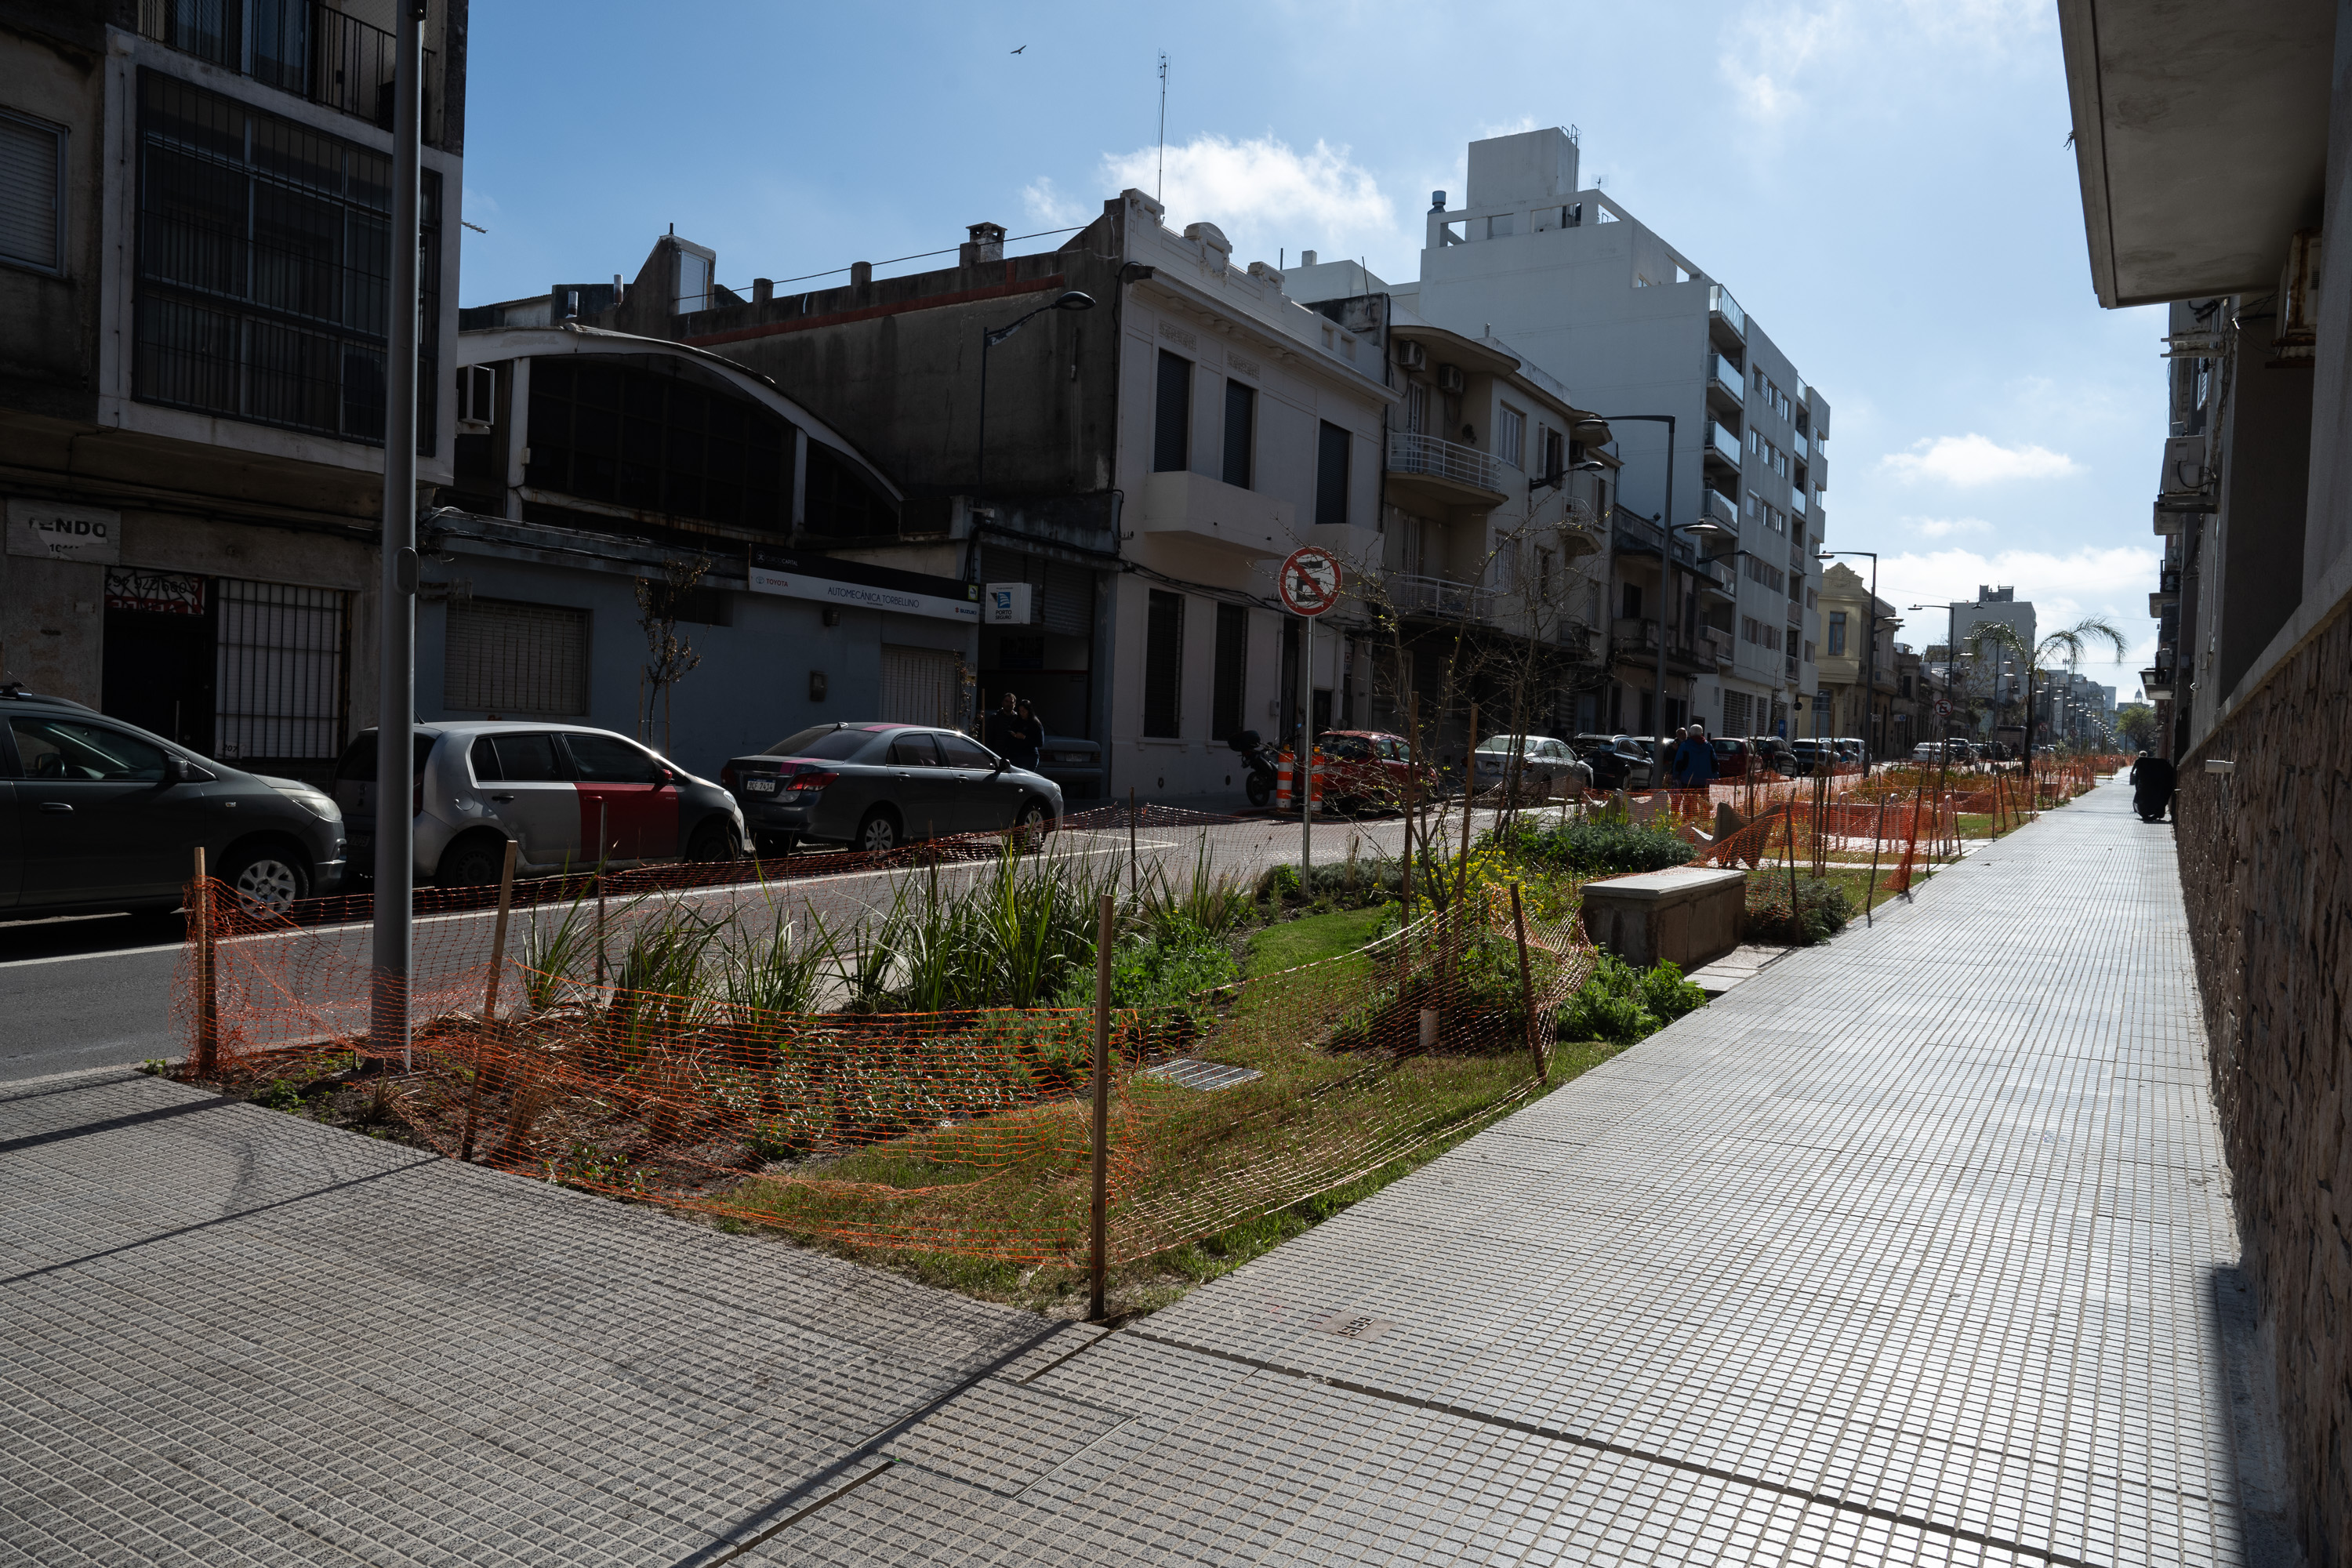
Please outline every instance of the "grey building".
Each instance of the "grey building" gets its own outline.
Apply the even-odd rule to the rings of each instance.
[[[1731,573],[1729,595],[1715,595],[1696,580],[1680,590],[1710,603],[1693,616],[1727,632],[1727,655],[1670,681],[1668,723],[1684,710],[1722,733],[1795,732],[1789,717],[1816,691],[1817,613],[1830,404],[1721,283],[1600,189],[1580,184],[1576,136],[1557,127],[1471,142],[1464,202],[1433,201],[1418,289],[1399,289],[1400,298],[1425,320],[1457,331],[1501,336],[1576,389],[1580,401],[1607,416],[1650,413],[1675,416],[1673,516],[1666,519],[1666,429],[1622,419],[1612,426],[1622,461],[1616,504],[1629,513],[1680,525],[1708,519],[1737,534],[1737,556],[1710,545]],[[1625,661],[1621,721],[1634,728],[1634,698],[1646,709],[1649,682],[1633,679],[1640,658]]]
[[[328,768],[353,728],[373,721],[390,213],[392,37],[377,22],[328,5],[137,5],[87,0],[0,13],[0,486],[8,530],[0,564],[0,678],[80,700],[241,764],[314,775]],[[452,479],[451,362],[464,123],[466,0],[435,0],[425,25],[424,327],[419,364],[419,484],[428,489]]]

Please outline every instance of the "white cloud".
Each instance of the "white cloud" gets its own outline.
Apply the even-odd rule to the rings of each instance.
[[[1969,517],[1949,519],[1905,517],[1899,521],[1913,531],[1930,539],[1941,539],[1958,534],[1979,534],[1992,532],[1992,525],[1984,520]]]
[[[1303,153],[1269,135],[1241,142],[1204,134],[1186,144],[1167,148],[1163,200],[1169,225],[1177,228],[1199,220],[1213,223],[1234,242],[1235,261],[1270,258],[1279,245],[1295,253],[1302,247],[1318,247],[1336,258],[1393,243],[1397,231],[1397,210],[1369,172],[1351,161],[1349,150],[1319,141]],[[1105,154],[1102,168],[1108,189],[1153,189],[1159,179],[1159,149],[1144,148],[1126,154]]]
[[[1793,4],[1771,12],[1747,12],[1729,26],[1722,38],[1717,68],[1747,117],[1769,126],[1787,120],[1807,106],[1809,90],[1819,86],[1830,100],[1852,96],[1853,88],[1870,80],[1885,80],[1893,58],[1932,58],[1938,68],[1948,68],[1952,56],[1963,52],[1992,60],[2028,56],[2048,47],[2042,35],[2053,19],[2042,0],[1906,0],[1897,7],[1874,0],[1865,7],[1843,0],[1811,7]]]
[[[1880,468],[1908,483],[1927,478],[1965,488],[2022,479],[2070,478],[2083,470],[2070,457],[2034,444],[2008,447],[1973,432],[1961,436],[1920,439],[1910,452],[1887,454],[1880,458]]]
[[[1940,606],[1974,598],[1979,585],[2012,586],[2017,598],[2033,603],[2041,635],[2095,615],[2106,616],[2133,646],[2122,669],[2114,663],[2111,650],[2087,644],[2081,672],[2105,684],[2137,683],[2136,671],[2151,658],[2156,627],[2147,612],[2147,595],[2157,584],[2161,552],[2149,546],[2103,548],[2083,547],[2063,554],[2046,551],[2006,550],[1987,553],[1958,548],[1883,555],[1879,562],[1879,596],[1901,607],[1923,603],[1937,607],[1911,613],[1900,638],[1916,647],[1943,641],[1947,622]],[[1846,562],[1862,572],[1867,582],[1868,563]]]
[[[1024,189],[1023,195],[1025,208],[1032,221],[1050,228],[1064,228],[1086,224],[1094,215],[1084,202],[1065,195],[1049,177],[1041,176]]]

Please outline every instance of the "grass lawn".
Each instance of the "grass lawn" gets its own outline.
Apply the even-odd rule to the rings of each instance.
[[[1138,1079],[1114,1103],[1113,1153],[1136,1159],[1127,1200],[1114,1210],[1113,1231],[1139,1237],[1213,1233],[1111,1269],[1108,1294],[1114,1317],[1150,1312],[1389,1184],[1491,1121],[1490,1110],[1528,1102],[1612,1056],[1622,1047],[1596,1042],[1557,1045],[1546,1082],[1532,1085],[1524,1057],[1483,1051],[1391,1057],[1319,1048],[1314,1042],[1378,989],[1370,959],[1346,959],[1374,936],[1387,911],[1378,907],[1281,921],[1249,936],[1245,973],[1261,977],[1328,957],[1341,963],[1244,994],[1205,1055],[1262,1072],[1259,1079],[1210,1094]],[[941,1287],[1051,1315],[1083,1316],[1087,1303],[1082,1245],[1088,1181],[1084,1103],[1063,1102],[863,1149],[742,1186],[732,1202],[800,1240]],[[906,1247],[899,1238],[932,1226],[940,1234],[1071,1237],[1072,1252],[1040,1265]],[[874,1245],[844,1241],[863,1221],[877,1226]],[[1268,1209],[1265,1197],[1300,1194]]]

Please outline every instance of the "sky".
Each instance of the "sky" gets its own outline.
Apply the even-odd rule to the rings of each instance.
[[[904,3],[888,8],[709,0],[688,10],[499,0],[471,8],[464,215],[463,302],[481,303],[635,271],[666,227],[717,249],[719,280],[745,292],[755,276],[784,280],[953,247],[980,220],[1024,236],[1084,222],[1123,186],[1163,187],[1169,224],[1213,221],[1234,240],[1235,260],[1356,256],[1392,283],[1418,277],[1423,214],[1433,188],[1461,194],[1469,140],[1551,123],[1578,129],[1584,174],[1727,287],[1832,405],[1827,547],[1878,552],[1879,593],[1903,611],[2012,584],[2046,628],[2104,614],[2132,644],[2122,668],[2097,655],[2082,670],[2130,700],[2155,641],[2146,605],[2161,554],[2148,521],[2165,417],[2160,310],[2100,310],[2091,287],[2060,46],[2049,0],[1814,0],[1811,3],[1280,4],[1220,8]],[[1897,637],[1917,647],[1943,637],[1943,614],[1920,610]],[[877,268],[880,275],[952,264],[951,254]],[[1163,176],[1160,61],[1168,58]],[[1545,365],[1574,389],[1575,364]]]

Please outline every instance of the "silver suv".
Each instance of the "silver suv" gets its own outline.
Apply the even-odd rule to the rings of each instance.
[[[685,858],[715,861],[740,858],[745,839],[742,816],[728,791],[685,771],[633,741],[603,730],[548,723],[465,721],[415,726],[415,864],[416,878],[449,887],[497,882],[509,840],[518,844],[518,870],[535,875]],[[355,869],[372,870],[374,841],[377,732],[370,730],[353,740],[337,765],[333,790],[349,828]]]

